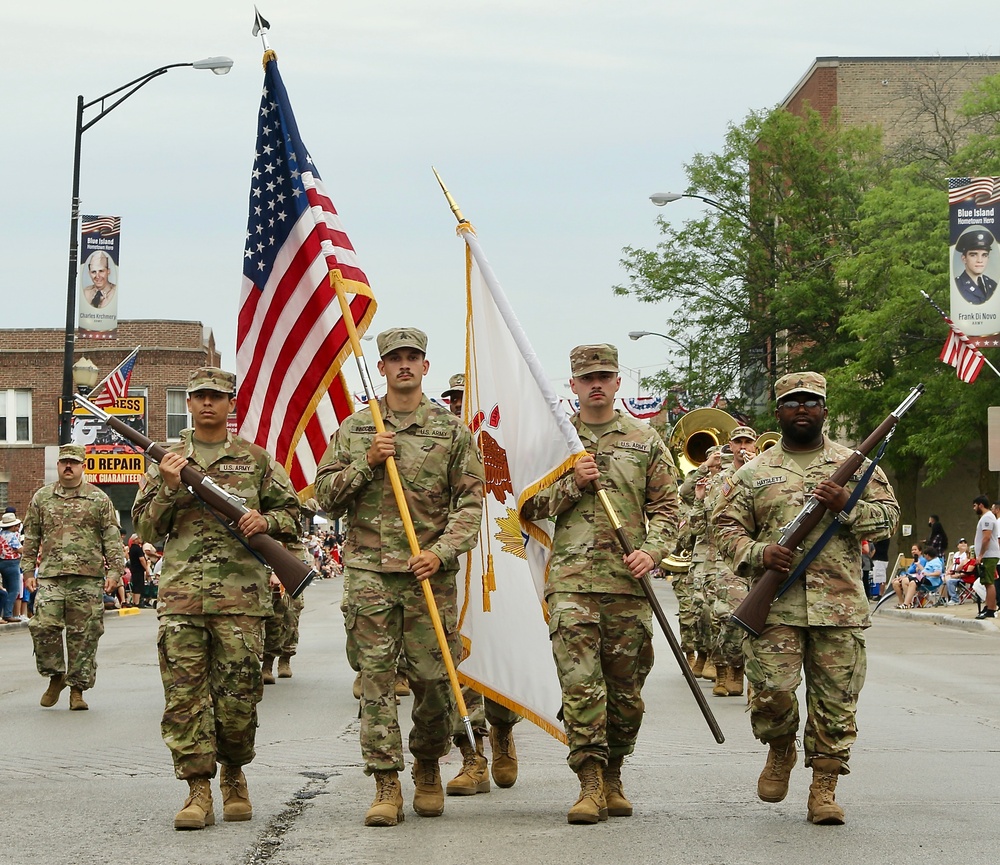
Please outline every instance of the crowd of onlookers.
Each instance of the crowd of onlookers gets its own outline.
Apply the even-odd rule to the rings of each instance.
[[[305,536],[303,540],[307,550],[313,556],[314,566],[318,578],[329,578],[343,575],[343,535],[333,530],[322,530]]]

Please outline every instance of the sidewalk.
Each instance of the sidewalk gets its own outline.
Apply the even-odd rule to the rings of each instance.
[[[886,616],[923,621],[960,628],[966,630],[1000,635],[1000,618],[980,620],[975,619],[978,612],[976,603],[972,600],[956,606],[937,606],[914,609],[896,610],[893,600],[888,600],[872,617],[874,624],[881,617]]]

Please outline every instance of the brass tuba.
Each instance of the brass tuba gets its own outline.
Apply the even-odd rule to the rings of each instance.
[[[741,424],[727,412],[713,408],[700,408],[688,412],[676,423],[672,431],[668,445],[675,454],[678,467],[682,477],[700,465],[707,457],[707,453],[710,447],[727,443],[733,430]]]
[[[757,437],[755,444],[757,453],[759,454],[773,446],[780,440],[781,434],[774,431],[766,431]]]

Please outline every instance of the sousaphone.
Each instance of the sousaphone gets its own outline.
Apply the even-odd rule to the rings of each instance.
[[[689,471],[698,467],[707,457],[709,448],[727,443],[734,429],[741,424],[727,412],[713,408],[702,408],[693,410],[684,415],[674,426],[668,444],[676,456],[677,464],[683,478]]]

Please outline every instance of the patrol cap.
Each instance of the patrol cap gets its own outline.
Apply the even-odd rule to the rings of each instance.
[[[73,444],[65,444],[60,446],[58,453],[58,460],[68,460],[80,462],[85,462],[85,449],[83,445]]]
[[[730,436],[730,441],[733,441],[739,438],[747,438],[755,441],[758,438],[756,433],[750,426],[737,426],[732,432]]]
[[[597,344],[593,345],[581,345],[576,347],[570,352],[571,372],[574,377],[597,372],[609,372],[618,373],[619,369],[617,348],[609,344]]]
[[[775,396],[778,402],[791,393],[803,392],[826,398],[826,378],[819,373],[808,371],[804,372],[790,373],[779,378],[775,384]]]
[[[964,253],[974,249],[985,250],[990,250],[994,240],[992,233],[984,229],[978,229],[973,231],[969,231],[960,236],[955,247],[957,252]]]
[[[447,398],[452,392],[459,392],[464,394],[465,378],[464,374],[456,374],[450,377],[448,389],[441,394],[442,398]]]
[[[382,332],[377,337],[377,346],[380,358],[397,349],[404,348],[414,348],[426,354],[427,336],[423,331],[415,328],[394,328]]]
[[[236,391],[236,378],[235,374],[213,367],[203,367],[196,370],[190,375],[187,390],[188,395],[200,390],[209,390],[234,395]]]

